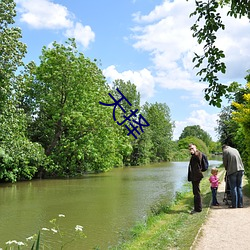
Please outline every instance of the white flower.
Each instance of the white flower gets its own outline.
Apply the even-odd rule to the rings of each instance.
[[[26,244],[24,244],[24,243],[20,241],[21,242],[17,242],[17,245],[21,246]]]
[[[46,228],[42,228],[43,231],[50,231],[50,229]]]
[[[27,241],[31,240],[35,237],[31,236],[29,237],[27,237],[26,240]]]
[[[6,243],[6,244],[10,244],[9,245],[13,243],[17,244],[17,241],[16,240],[12,240],[7,242]]]
[[[59,231],[53,228],[51,228],[51,232],[52,230],[55,234],[56,233]]]
[[[20,241],[21,242],[19,242],[15,240],[11,240],[9,241],[8,241],[4,244],[9,244],[9,245],[13,243],[14,243],[20,246],[22,245],[26,245],[24,243]]]
[[[64,214],[60,214],[57,216],[61,217],[65,217],[65,215]]]
[[[79,225],[76,225],[75,228],[76,231],[83,231],[83,226]]]

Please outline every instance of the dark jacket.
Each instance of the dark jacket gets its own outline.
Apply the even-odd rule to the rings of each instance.
[[[203,175],[201,169],[201,164],[202,154],[201,152],[197,150],[198,151],[194,152],[196,153],[191,155],[190,161],[188,169],[188,181],[200,181],[203,177]]]

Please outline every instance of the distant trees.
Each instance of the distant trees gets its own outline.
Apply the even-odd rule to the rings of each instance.
[[[198,125],[191,125],[193,126],[188,126],[184,128],[179,138],[179,140],[184,139],[182,138],[191,137],[189,136],[195,137],[201,140],[209,147],[209,146],[212,141],[212,140],[211,136]]]
[[[188,153],[189,156],[188,145],[191,143],[195,144],[197,147],[197,149],[208,155],[209,154],[209,150],[206,144],[200,139],[194,136],[188,136],[184,138],[183,138],[178,141],[178,145],[179,149],[186,149],[186,150]]]

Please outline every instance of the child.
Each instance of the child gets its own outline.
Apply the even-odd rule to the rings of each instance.
[[[210,183],[211,183],[212,199],[212,205],[215,206],[219,206],[219,204],[217,200],[217,193],[218,185],[220,184],[219,180],[217,176],[218,172],[218,169],[216,168],[212,168],[211,171],[211,175],[209,179]]]

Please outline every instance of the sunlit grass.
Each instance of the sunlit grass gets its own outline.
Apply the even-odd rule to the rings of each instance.
[[[191,184],[189,183],[185,186],[182,192],[177,192],[175,198],[171,204],[164,203],[164,201],[152,207],[150,213],[144,222],[140,222],[132,229],[127,237],[119,245],[110,249],[142,250],[151,249],[157,250],[172,249],[190,249],[199,230],[206,218],[211,199],[210,185],[207,176],[201,181],[201,187],[203,207],[203,212],[192,215],[189,214],[193,207],[193,195],[191,189]]]

